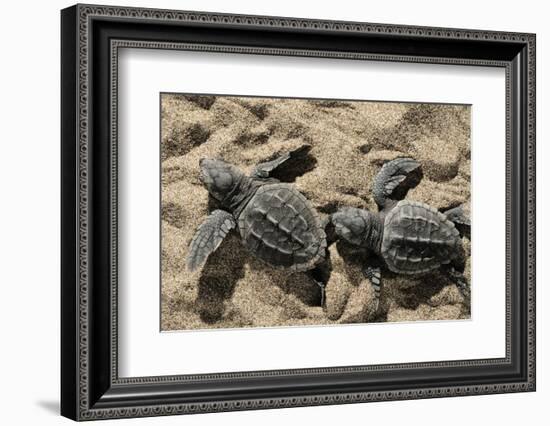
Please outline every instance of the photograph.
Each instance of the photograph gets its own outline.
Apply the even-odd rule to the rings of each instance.
[[[354,100],[269,97],[191,93],[160,93],[160,173],[161,331],[332,325],[470,319],[471,309],[471,232],[471,105]]]
[[[538,31],[544,37],[542,13],[532,26],[518,8],[512,14],[459,8],[451,15],[405,3],[402,8],[389,7],[387,15],[377,13],[387,4],[348,13],[345,8],[263,9],[218,8],[175,10],[161,6],[64,5],[54,36],[61,43],[55,76],[60,88],[60,117],[45,120],[59,128],[61,144],[47,168],[58,165],[60,262],[50,262],[60,271],[60,334],[55,355],[60,376],[60,414],[75,421],[246,411],[266,412],[281,408],[385,402],[369,414],[374,421],[389,417],[379,409],[416,406],[403,400],[441,399],[439,420],[450,412],[473,413],[492,398],[472,398],[471,409],[464,409],[465,396],[536,392],[537,388],[536,305],[536,93]],[[25,165],[12,161],[33,183],[27,192],[12,184],[17,193],[35,201],[30,209],[15,208],[19,215],[47,205]],[[526,410],[494,410],[505,423]],[[7,157],[43,161],[44,155]],[[423,416],[402,415],[404,423]],[[30,125],[19,125],[14,140]],[[476,422],[463,416],[459,423]]]

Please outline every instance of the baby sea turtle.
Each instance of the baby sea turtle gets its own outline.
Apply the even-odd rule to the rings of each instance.
[[[311,271],[325,261],[327,244],[324,226],[319,216],[310,203],[292,184],[280,182],[272,176],[289,165],[301,160],[312,148],[308,145],[304,145],[299,148],[280,156],[274,160],[258,164],[248,177],[235,166],[224,161],[216,159],[200,159],[200,179],[208,190],[210,195],[220,203],[222,209],[214,210],[198,228],[191,242],[187,262],[188,269],[192,271],[200,267],[217,248],[232,229],[237,228],[243,243],[254,256],[276,268],[298,272]],[[324,283],[312,276],[321,289],[321,304],[324,304]]]
[[[419,183],[422,176],[421,165],[412,158],[398,158],[384,164],[374,180],[373,189],[374,199],[379,208],[379,212],[375,213],[362,209],[348,207],[340,209],[330,217],[337,235],[349,243],[366,249],[376,255],[378,261],[373,264],[364,265],[363,271],[374,287],[377,307],[381,288],[381,265],[398,274],[419,275],[439,270],[449,277],[456,285],[467,301],[469,301],[469,287],[463,274],[465,265],[465,253],[458,228],[468,228],[471,224],[460,205],[443,213],[426,204],[414,201],[404,200],[407,191]]]

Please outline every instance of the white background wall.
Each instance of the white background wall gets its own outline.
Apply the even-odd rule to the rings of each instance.
[[[69,421],[58,416],[59,392],[59,164],[59,9],[69,6],[71,2],[57,0],[48,2],[28,1],[3,3],[1,17],[0,114],[0,328],[0,418],[2,424],[68,424]],[[390,23],[532,32],[537,33],[538,181],[538,389],[536,393],[306,408],[149,419],[119,420],[119,424],[179,424],[206,425],[223,423],[231,425],[280,424],[306,423],[317,425],[351,422],[363,424],[464,425],[489,421],[494,425],[548,424],[550,395],[549,339],[550,327],[548,278],[550,274],[546,266],[550,257],[550,198],[545,189],[550,183],[550,172],[545,162],[550,158],[550,149],[547,143],[550,128],[545,118],[550,115],[548,84],[550,73],[550,29],[544,1],[478,1],[462,0],[458,2],[408,0],[371,2],[353,0],[315,1],[279,0],[275,1],[217,0],[107,1],[103,4],[120,4],[136,6]]]

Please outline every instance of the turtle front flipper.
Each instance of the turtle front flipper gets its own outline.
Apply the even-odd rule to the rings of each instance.
[[[191,242],[189,252],[187,259],[187,266],[190,271],[194,271],[198,268],[205,262],[209,255],[215,251],[229,232],[236,227],[236,222],[233,216],[228,212],[221,210],[215,210],[210,214],[198,228]]]
[[[462,236],[470,238],[471,230],[471,221],[469,217],[465,213],[464,205],[460,205],[442,212],[449,220],[455,224],[455,226]]]
[[[404,199],[408,191],[417,186],[422,177],[422,171],[420,163],[411,158],[405,157],[399,157],[384,164],[374,179],[373,188],[374,199],[381,211],[391,209],[397,201]]]
[[[381,268],[377,266],[365,266],[362,271],[366,278],[368,278],[372,285],[375,293],[375,311],[377,311],[379,306],[380,296],[382,284],[381,275]]]
[[[311,145],[305,144],[284,154],[273,160],[257,164],[251,174],[251,177],[265,179],[272,178],[277,178],[284,173],[284,171],[291,168],[297,164],[298,162],[303,163],[305,158],[308,154],[312,147]]]

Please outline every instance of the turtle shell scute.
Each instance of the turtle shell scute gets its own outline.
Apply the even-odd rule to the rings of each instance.
[[[389,269],[396,273],[407,274],[419,274],[429,272],[451,262],[459,256],[463,249],[460,235],[454,224],[441,213],[434,208],[422,203],[405,200],[399,202],[387,215],[384,222],[384,230],[381,248],[381,253]]]
[[[296,188],[289,184],[279,183],[265,185],[259,188],[243,210],[238,219],[239,231],[244,245],[258,258],[277,268],[304,271],[312,268],[324,258],[327,244],[325,233],[321,226],[318,215],[309,202]]]

